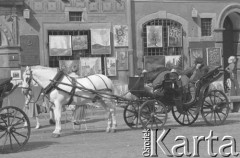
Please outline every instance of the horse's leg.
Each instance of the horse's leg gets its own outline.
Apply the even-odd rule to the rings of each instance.
[[[110,132],[112,121],[111,112],[110,112],[108,107],[107,109],[107,106],[105,102],[101,99],[99,99],[98,102],[100,103],[107,113],[107,119],[108,119],[106,131],[107,133]]]
[[[55,125],[55,129],[53,133],[53,137],[58,137],[60,136],[61,128],[61,111],[62,105],[58,102],[56,100],[54,110],[55,120],[56,124]]]
[[[116,116],[116,108],[115,107],[111,107],[110,110],[111,117],[112,121],[112,132],[116,132],[117,125]]]

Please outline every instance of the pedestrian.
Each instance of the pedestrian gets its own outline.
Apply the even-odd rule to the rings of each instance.
[[[41,126],[39,120],[39,115],[40,111],[38,109],[37,104],[33,101],[35,101],[34,94],[32,89],[29,89],[27,93],[27,95],[25,95],[25,105],[23,109],[25,113],[26,113],[29,118],[35,118],[36,120],[36,124],[35,129],[39,129]],[[24,124],[24,126],[28,126],[26,121]]]
[[[237,78],[237,73],[236,58],[234,56],[230,56],[228,59],[228,61],[229,65],[227,66],[225,70],[229,73],[230,77],[231,84],[230,93],[231,96],[238,96],[239,92],[239,86]]]

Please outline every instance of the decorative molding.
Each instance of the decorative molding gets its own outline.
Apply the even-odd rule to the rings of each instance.
[[[57,2],[55,1],[48,1],[47,5],[48,11],[56,11],[57,9]]]
[[[93,13],[98,13],[100,11],[100,7],[99,0],[88,0],[88,12]]]

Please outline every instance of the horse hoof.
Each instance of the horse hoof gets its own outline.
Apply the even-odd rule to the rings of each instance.
[[[60,137],[60,134],[57,134],[53,133],[52,136],[53,138],[57,138]]]
[[[116,133],[116,129],[112,129],[111,131],[112,133]]]
[[[49,122],[50,125],[55,125],[55,121],[52,119],[50,119]]]
[[[109,133],[110,131],[110,129],[108,127],[106,130],[106,133]]]

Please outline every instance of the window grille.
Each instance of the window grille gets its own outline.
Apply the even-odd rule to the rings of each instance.
[[[168,27],[171,26],[177,27],[181,27],[183,26],[179,23],[175,21],[168,19],[155,19],[150,21],[149,21],[144,24],[143,25],[143,31],[142,35],[143,39],[143,45],[144,55],[146,56],[163,55],[181,55],[183,50],[183,48],[181,47],[169,47],[168,44]],[[162,47],[157,47],[151,48],[147,47],[147,31],[146,27],[150,25],[150,26],[154,26],[152,25],[158,26],[158,25],[162,26],[162,34],[163,38],[162,39],[163,43]]]
[[[82,21],[82,12],[69,12],[69,21]]]
[[[201,35],[204,36],[211,36],[212,34],[212,19],[210,18],[201,18]]]

